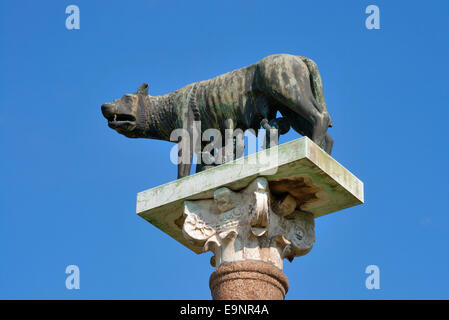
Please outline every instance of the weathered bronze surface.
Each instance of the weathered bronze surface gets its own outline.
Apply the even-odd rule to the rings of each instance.
[[[325,102],[320,74],[316,65],[313,61],[305,57],[286,54],[278,54],[269,56],[252,65],[207,80],[194,83],[170,93],[158,96],[149,96],[147,83],[142,84],[134,94],[125,94],[122,98],[102,105],[102,113],[107,120],[109,127],[130,138],[150,138],[170,141],[172,131],[179,128],[185,128],[191,133],[194,121],[201,121],[201,131],[211,128],[219,129],[225,137],[225,129],[257,130],[262,126],[266,129],[274,127],[279,129],[280,134],[287,132],[290,126],[297,132],[310,138],[330,154],[333,142],[327,130],[332,124]],[[187,164],[181,163],[178,167],[178,179],[190,174],[191,161]],[[284,118],[275,118],[278,110]],[[205,168],[200,164],[197,171]]]

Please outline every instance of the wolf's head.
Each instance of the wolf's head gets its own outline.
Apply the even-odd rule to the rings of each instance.
[[[138,89],[136,93],[130,94],[126,94],[122,97],[112,102],[106,103],[101,106],[102,114],[108,121],[108,126],[113,129],[129,138],[134,138],[145,137],[145,133],[146,125],[144,117],[143,117],[145,105],[145,101],[148,97],[148,84],[144,83]]]

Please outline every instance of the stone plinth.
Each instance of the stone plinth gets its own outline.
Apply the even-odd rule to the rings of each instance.
[[[288,280],[282,272],[284,257],[290,261],[309,252],[315,240],[314,219],[324,215],[363,203],[363,183],[310,140],[305,137],[293,141],[164,185],[139,193],[137,201],[137,213],[163,231],[198,254],[209,250],[214,253],[210,263],[217,268],[209,280],[213,299],[283,299],[288,289]]]

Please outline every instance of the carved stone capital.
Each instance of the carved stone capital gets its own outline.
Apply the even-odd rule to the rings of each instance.
[[[212,265],[218,267],[224,263],[251,260],[263,261],[274,265],[282,270],[282,259],[287,258],[290,262],[296,257],[305,255],[312,249],[315,239],[313,214],[296,210],[296,202],[294,197],[288,195],[282,198],[276,198],[270,192],[267,179],[258,177],[242,190],[235,192],[225,187],[215,190],[213,199],[189,201],[184,202],[183,212],[185,219],[182,230],[185,238],[194,244],[202,247],[204,252],[211,251],[215,254],[210,261]]]

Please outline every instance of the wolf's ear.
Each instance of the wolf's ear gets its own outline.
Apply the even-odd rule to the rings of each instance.
[[[148,95],[148,89],[149,87],[147,83],[143,83],[143,84],[139,86],[137,93],[139,94]]]

